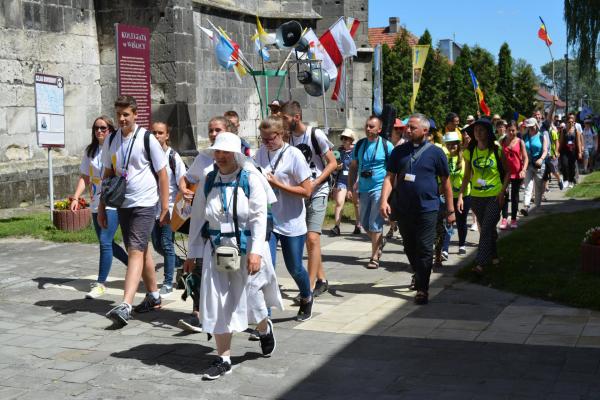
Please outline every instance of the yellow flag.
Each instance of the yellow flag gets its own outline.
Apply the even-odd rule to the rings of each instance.
[[[257,37],[263,45],[270,45],[275,43],[275,34],[270,34],[265,31],[261,24],[260,20],[257,15],[257,33],[250,38],[254,41]]]
[[[412,64],[413,86],[413,93],[411,98],[410,105],[411,112],[414,112],[414,107],[421,80],[422,74],[430,45],[418,45],[413,47],[412,48]]]

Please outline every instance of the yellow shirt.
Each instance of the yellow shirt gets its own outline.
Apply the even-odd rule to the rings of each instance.
[[[470,180],[472,189],[471,196],[476,197],[491,197],[496,196],[502,191],[502,184],[496,158],[493,149],[488,149],[482,150],[476,147],[473,151],[473,160],[471,160],[471,152],[468,148],[463,151],[463,159],[471,164],[472,175]]]

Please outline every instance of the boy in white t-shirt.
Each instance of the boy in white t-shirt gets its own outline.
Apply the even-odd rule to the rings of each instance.
[[[124,202],[117,209],[119,220],[128,254],[128,267],[125,279],[124,298],[122,303],[108,312],[106,316],[118,327],[124,327],[131,318],[132,304],[139,285],[139,281],[142,277],[148,293],[143,301],[132,310],[138,312],[147,312],[161,307],[161,300],[158,289],[153,259],[147,248],[156,215],[156,205],[160,198],[161,209],[159,217],[160,225],[169,224],[169,183],[166,170],[167,160],[164,152],[155,137],[148,132],[149,155],[145,148],[145,140],[146,130],[136,124],[137,114],[137,101],[131,96],[119,96],[115,102],[116,118],[120,128],[103,143],[102,158],[105,179],[115,175],[125,177],[127,182]],[[102,195],[98,210],[98,222],[102,227],[106,226],[105,202]],[[157,188],[157,181],[150,167],[151,162],[157,174],[160,197]]]
[[[290,132],[290,144],[301,150],[305,157],[311,171],[312,196],[306,200],[306,221],[308,230],[306,244],[308,256],[308,269],[313,295],[317,297],[328,290],[328,285],[323,268],[321,254],[321,240],[322,227],[327,207],[327,202],[330,189],[328,181],[329,177],[337,168],[337,163],[332,151],[333,145],[322,130],[310,127],[302,122],[302,110],[300,104],[294,100],[283,105],[281,113],[285,128]]]

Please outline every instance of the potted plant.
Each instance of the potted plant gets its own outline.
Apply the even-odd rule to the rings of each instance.
[[[581,246],[582,270],[585,272],[591,272],[600,273],[600,226],[589,229],[585,234],[583,242]]]
[[[91,220],[91,210],[88,203],[82,198],[78,198],[79,208],[71,212],[70,205],[74,198],[70,197],[66,200],[55,201],[53,215],[53,224],[57,229],[65,231],[77,231],[86,228],[89,224]]]

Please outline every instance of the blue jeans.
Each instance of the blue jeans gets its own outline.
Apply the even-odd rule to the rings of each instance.
[[[104,284],[107,279],[111,269],[113,256],[123,263],[126,267],[128,264],[128,256],[126,251],[114,241],[114,237],[119,224],[117,211],[113,209],[106,209],[107,228],[105,229],[101,228],[97,220],[97,213],[92,213],[92,217],[94,228],[100,244],[100,254],[99,265],[98,282]]]
[[[459,212],[457,206],[457,198],[453,199],[454,203],[454,207],[459,240],[457,245],[460,247],[465,246],[468,231],[467,222],[467,218],[471,205],[471,196],[463,196],[463,213]],[[452,228],[446,232],[443,244],[443,251],[448,252],[451,238],[454,233],[454,229]]]
[[[174,247],[174,233],[169,224],[167,224],[161,227],[158,219],[156,221],[151,236],[153,246],[157,253],[164,257],[164,285],[173,286],[173,278],[175,267],[182,264],[181,260],[176,255]]]
[[[309,277],[307,272],[302,263],[302,259],[306,237],[306,235],[295,236],[291,237],[281,235],[273,232],[269,242],[273,266],[275,267],[276,261],[277,242],[281,240],[281,246],[285,264],[288,271],[296,283],[299,289],[301,297],[305,299],[311,297],[311,291]]]

